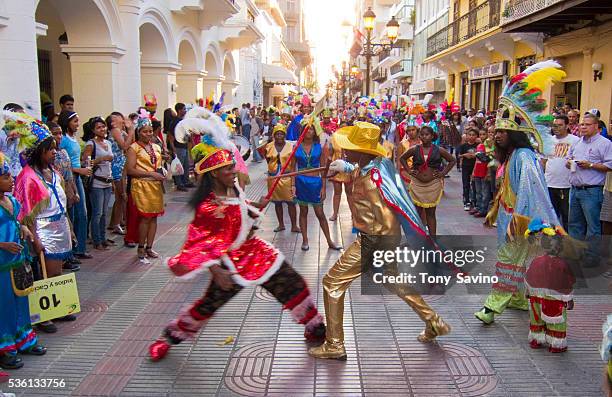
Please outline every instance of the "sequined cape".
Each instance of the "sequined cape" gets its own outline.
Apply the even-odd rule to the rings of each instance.
[[[241,286],[258,285],[267,281],[278,269],[284,260],[284,256],[271,244],[264,240],[251,235],[252,228],[261,214],[258,209],[252,206],[245,200],[243,192],[239,189],[240,197],[219,199],[212,193],[198,206],[194,218],[188,227],[187,238],[180,253],[168,260],[168,265],[174,274],[178,276],[190,277],[213,265],[223,265],[232,272],[234,281]]]
[[[377,157],[361,170],[362,174],[370,173],[372,179],[376,185],[383,200],[394,212],[402,227],[405,236],[408,242],[413,243],[422,243],[431,248],[436,248],[435,244],[428,234],[416,209],[407,192],[393,163],[389,158]]]
[[[497,217],[498,246],[506,242],[507,237],[522,236],[530,219],[539,218],[545,223],[555,226],[560,224],[550,200],[544,174],[535,152],[527,148],[521,148],[513,151],[505,167],[504,179],[496,200],[499,210]],[[513,216],[518,228],[512,227]]]

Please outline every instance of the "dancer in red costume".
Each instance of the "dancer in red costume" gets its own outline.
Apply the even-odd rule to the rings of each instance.
[[[164,330],[162,337],[152,344],[149,349],[152,360],[159,360],[167,354],[170,346],[195,337],[211,316],[243,288],[247,286],[260,285],[277,298],[284,308],[290,310],[295,321],[306,326],[304,337],[310,341],[325,337],[325,328],[322,317],[317,311],[305,281],[285,260],[283,255],[270,243],[253,235],[262,214],[259,209],[267,205],[266,199],[259,203],[249,202],[235,181],[236,175],[232,144],[228,139],[226,128],[211,112],[208,119],[187,119],[182,122],[188,124],[187,130],[202,134],[202,141],[194,149],[197,173],[201,175],[200,184],[191,201],[196,214],[188,229],[187,239],[180,253],[169,260],[168,265],[175,275],[188,277],[207,269],[211,272],[212,278],[208,288],[203,297],[181,312]]]

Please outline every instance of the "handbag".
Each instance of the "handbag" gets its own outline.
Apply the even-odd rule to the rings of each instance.
[[[13,290],[16,295],[21,297],[26,296],[33,291],[34,277],[33,269],[29,260],[25,260],[22,266],[17,267],[10,270],[11,282]]]

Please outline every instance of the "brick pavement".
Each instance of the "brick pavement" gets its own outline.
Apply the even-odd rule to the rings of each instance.
[[[67,380],[64,389],[7,389],[6,383],[0,387],[21,396],[43,395],[112,396],[384,396],[599,396],[602,365],[596,351],[605,314],[612,312],[612,301],[606,297],[579,297],[574,311],[570,313],[569,352],[554,356],[542,350],[531,350],[526,343],[528,316],[525,312],[508,311],[495,325],[484,327],[471,314],[480,307],[483,296],[428,296],[427,300],[453,325],[452,335],[441,338],[439,344],[423,345],[414,339],[423,326],[416,315],[394,296],[362,296],[358,281],[349,290],[345,306],[345,328],[348,357],[346,362],[316,361],[307,356],[301,326],[297,326],[265,290],[254,288],[244,289],[210,321],[195,341],[174,347],[167,358],[155,364],[146,358],[148,345],[181,307],[199,297],[207,284],[207,273],[187,282],[172,277],[160,260],[146,267],[137,263],[135,250],[120,247],[85,262],[77,276],[83,310],[75,323],[59,323],[60,332],[54,335],[41,334],[41,341],[49,348],[46,357],[25,357],[25,368],[10,372],[13,378],[53,378]],[[268,208],[260,234],[275,243],[308,281],[322,310],[321,278],[339,253],[328,251],[315,219],[310,223],[311,250],[305,253],[300,250],[300,237],[287,231],[273,234],[276,223],[274,212]],[[455,173],[447,180],[445,196],[438,211],[439,234],[466,235],[492,235],[495,231],[483,229],[479,221],[464,214],[461,205],[460,174]],[[187,195],[171,193],[167,197],[167,213],[160,221],[156,249],[165,257],[175,253],[181,245],[191,213],[186,207]],[[330,225],[334,239],[347,246],[353,239],[348,208],[344,202],[339,220]],[[266,192],[260,164],[252,168],[254,182],[246,191],[250,197],[257,198]],[[330,216],[331,185],[325,211]],[[227,336],[234,336],[233,343],[223,344]]]

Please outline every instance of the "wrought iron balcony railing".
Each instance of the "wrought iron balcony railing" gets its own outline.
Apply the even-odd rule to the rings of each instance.
[[[504,6],[501,18],[501,24],[503,25],[523,18],[533,14],[550,6],[563,1],[564,0],[506,0]]]
[[[429,57],[456,45],[477,35],[500,25],[500,0],[488,0],[478,6],[440,30],[427,39],[427,56]]]
[[[403,73],[405,77],[406,76],[411,76],[412,74],[412,68],[413,66],[412,59],[403,59],[398,63],[390,68],[390,72],[391,76],[395,75],[399,73]]]

